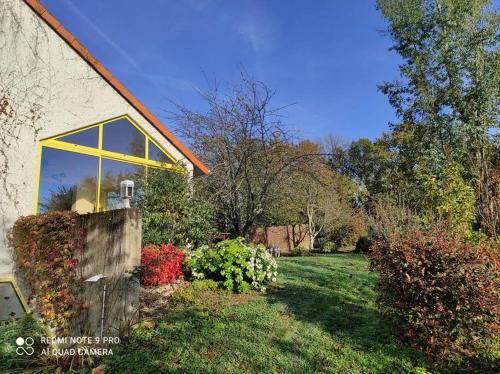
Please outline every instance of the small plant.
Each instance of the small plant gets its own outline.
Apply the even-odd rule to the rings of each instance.
[[[215,246],[203,246],[192,252],[189,252],[185,262],[188,269],[194,279],[211,279],[219,283],[222,288],[240,293],[248,290],[251,288],[261,291],[265,291],[265,285],[275,280],[277,273],[277,264],[273,257],[266,251],[265,247],[261,245],[254,247],[247,246],[244,242],[244,238],[239,238],[232,240],[226,240],[216,244]]]
[[[309,253],[310,252],[309,249],[301,245],[299,245],[292,249],[292,254],[296,256],[303,256]]]
[[[379,302],[383,310],[396,324],[397,329],[403,332],[403,339],[433,357],[441,361],[461,357],[474,356],[490,347],[500,330],[499,317],[500,293],[498,279],[500,273],[499,260],[483,247],[476,247],[463,243],[445,229],[433,228],[426,231],[414,231],[405,236],[395,236],[391,242],[380,240],[374,244],[372,254],[372,267],[380,272],[379,289],[380,293]]]
[[[186,287],[178,289],[170,296],[170,300],[173,304],[186,303],[194,303],[201,298],[203,298],[202,294],[207,292],[219,290],[219,284],[213,280],[209,279],[205,279],[201,280],[196,280],[191,283]]]
[[[141,283],[146,287],[168,284],[174,283],[182,274],[182,265],[185,254],[175,246],[161,244],[163,245],[151,245],[143,248],[141,254],[141,268],[142,272]]]
[[[332,253],[335,249],[335,243],[331,241],[326,241],[323,246],[323,252],[330,253]]]

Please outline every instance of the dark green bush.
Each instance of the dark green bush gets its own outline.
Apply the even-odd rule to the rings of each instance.
[[[356,243],[355,250],[362,253],[367,253],[369,250],[372,243],[368,236],[364,235],[364,236],[359,237]]]
[[[207,202],[196,196],[197,191],[193,192],[186,172],[181,172],[151,169],[143,183],[143,190],[137,199],[136,204],[143,214],[143,245],[154,244],[170,244],[182,247],[188,245],[197,246],[208,243],[213,227],[212,223],[214,218],[212,206]]]

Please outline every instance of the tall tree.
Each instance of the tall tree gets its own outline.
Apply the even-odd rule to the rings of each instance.
[[[210,168],[211,172],[202,183],[207,194],[214,203],[220,226],[235,235],[247,235],[262,217],[275,196],[273,192],[283,179],[288,178],[291,170],[300,158],[289,152],[289,133],[281,121],[280,112],[282,108],[274,108],[270,105],[275,93],[265,85],[242,73],[241,82],[224,95],[220,91],[217,84],[211,89],[200,94],[208,107],[207,112],[195,112],[184,106],[178,105],[178,111],[173,116],[179,131]]]
[[[293,151],[297,160],[299,160],[290,174],[290,178],[285,180],[280,184],[275,203],[271,207],[271,212],[275,212],[274,216],[284,219],[280,224],[287,224],[306,223],[310,239],[309,248],[313,249],[316,238],[320,235],[332,232],[344,223],[353,211],[350,201],[354,193],[355,189],[349,178],[342,175],[332,169],[319,145],[306,140],[293,147]]]
[[[405,143],[401,150],[407,159],[418,160],[423,157],[436,163],[436,170],[450,163],[457,163],[464,166],[463,175],[474,187],[477,204],[477,212],[482,221],[493,222],[495,213],[493,205],[499,193],[498,186],[493,185],[492,173],[496,167],[493,163],[494,154],[499,152],[498,145],[492,140],[498,126],[500,88],[499,15],[488,0],[377,0],[377,6],[388,22],[388,33],[394,42],[392,49],[398,52],[403,60],[400,69],[402,81],[384,83],[381,87],[403,122],[393,128],[396,133],[401,130],[412,135],[410,142]]]

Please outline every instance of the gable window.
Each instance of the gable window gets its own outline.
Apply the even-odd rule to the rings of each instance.
[[[145,174],[145,167],[142,165],[133,164],[109,159],[103,159],[101,169],[101,179],[100,202],[100,206],[105,210],[117,209],[122,207],[122,203],[120,191],[121,186],[120,185],[121,181],[128,180],[134,181],[135,195],[140,194],[142,181]]]
[[[40,175],[40,183],[38,203],[38,212],[41,213],[52,211],[57,211],[74,210],[83,213],[93,212],[95,210],[97,190],[98,157],[51,148],[45,148],[43,152]]]
[[[125,180],[134,180],[136,194],[140,194],[142,181],[149,167],[180,170],[172,156],[157,143],[128,116],[123,116],[118,118],[50,138],[41,141],[40,164],[37,180],[37,190],[35,200],[35,212],[42,213],[51,211],[72,210],[82,213],[95,212],[123,208],[123,203],[120,196],[120,183]]]
[[[99,127],[96,126],[88,129],[73,133],[69,135],[63,136],[56,139],[62,141],[73,144],[90,147],[94,148],[98,148],[99,136]]]
[[[103,126],[103,149],[109,151],[140,157],[145,157],[145,145],[146,139],[145,135],[138,130],[131,122],[125,118],[108,123]]]
[[[148,156],[149,160],[152,160],[161,162],[172,163],[172,159],[163,151],[162,152],[161,148],[151,141],[149,141],[148,148]]]

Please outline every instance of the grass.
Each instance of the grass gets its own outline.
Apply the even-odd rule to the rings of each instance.
[[[265,294],[232,295],[208,290],[199,292],[195,302],[188,296],[180,303],[155,326],[142,326],[135,330],[132,339],[106,360],[107,373],[133,372],[138,373],[166,373],[171,372],[194,373],[361,373],[417,372],[415,367],[427,365],[416,352],[400,347],[392,336],[389,327],[380,319],[375,306],[376,294],[374,290],[376,275],[367,271],[368,264],[363,256],[354,254],[339,254],[330,256],[290,258],[280,258],[279,263],[280,275],[276,284]],[[183,300],[181,293],[177,299]]]
[[[38,342],[38,337],[42,335],[46,335],[46,333],[42,328],[34,317],[30,315],[25,315],[16,321],[7,323],[3,322],[0,326],[0,373],[14,372],[18,368],[24,373],[29,372],[28,369],[38,367],[40,363],[36,354],[32,356],[28,355],[18,355],[16,352],[16,338],[21,337],[31,337],[35,340],[33,346],[34,352],[40,352],[42,347]]]

